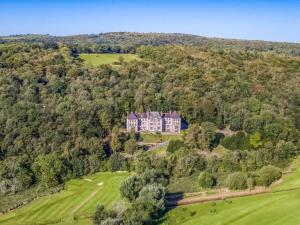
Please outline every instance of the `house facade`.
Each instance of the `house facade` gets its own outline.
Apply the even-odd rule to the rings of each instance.
[[[137,132],[143,131],[154,132],[180,133],[181,129],[181,118],[180,114],[175,111],[173,112],[163,113],[155,112],[151,112],[137,113],[131,112],[127,117],[127,130],[129,131],[133,129]]]

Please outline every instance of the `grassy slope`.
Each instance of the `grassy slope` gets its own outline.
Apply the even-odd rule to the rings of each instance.
[[[168,212],[164,220],[161,224],[168,225],[212,225],[210,224],[219,225],[270,225],[268,224],[277,225],[293,225],[300,224],[300,216],[299,212],[300,202],[300,166],[294,172],[285,176],[283,180],[283,183],[273,188],[273,193],[254,196],[244,197],[233,199],[230,201],[220,201],[216,202],[216,206],[213,206],[212,203],[198,204],[178,207]],[[211,212],[213,208],[217,212]],[[294,190],[285,190],[294,188]]]
[[[142,142],[147,143],[157,143],[161,142],[160,137],[159,139],[159,135],[151,133],[141,133]],[[182,140],[182,136],[180,135],[175,135],[163,134],[162,136],[161,134],[162,142],[172,140]]]
[[[137,55],[131,54],[80,54],[80,58],[84,60],[86,64],[90,64],[93,66],[97,66],[105,64],[111,64],[115,62],[119,61],[119,57],[123,57],[125,62],[128,62],[135,59],[139,60],[139,58]]]
[[[118,188],[121,181],[127,177],[130,173],[100,173],[87,177],[87,178],[92,180],[92,182],[82,179],[75,179],[67,182],[64,191],[56,194],[41,198],[32,202],[24,207],[16,210],[14,212],[0,216],[0,224],[10,225],[17,225],[50,224],[68,225],[75,224],[91,224],[90,219],[89,219],[95,208],[98,203],[101,203],[109,207],[114,203],[120,199],[119,190]],[[78,220],[74,220],[74,216],[78,217]],[[98,186],[99,183],[104,183],[100,186]]]

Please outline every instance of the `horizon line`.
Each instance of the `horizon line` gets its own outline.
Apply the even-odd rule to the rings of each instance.
[[[80,36],[85,35],[89,36],[94,35],[98,35],[112,33],[126,33],[145,34],[155,34],[178,35],[182,35],[199,37],[211,39],[227,40],[240,41],[262,42],[276,43],[293,44],[300,44],[300,42],[286,41],[277,41],[262,39],[252,39],[242,38],[230,37],[210,36],[205,36],[198,34],[187,33],[173,32],[149,32],[129,31],[105,31],[107,32],[91,33],[84,33],[60,35],[58,35],[47,33],[46,34],[40,33],[22,33],[16,34],[0,35],[0,38],[7,37],[33,35],[39,36],[37,35],[44,36],[57,37],[61,37]]]

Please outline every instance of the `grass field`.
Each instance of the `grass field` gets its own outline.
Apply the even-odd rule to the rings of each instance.
[[[65,186],[65,190],[59,193],[41,198],[34,201],[29,204],[10,213],[0,216],[0,225],[31,225],[44,224],[67,225],[87,225],[91,224],[90,218],[95,209],[97,204],[101,203],[110,208],[115,202],[120,200],[119,187],[120,182],[130,175],[127,173],[112,173],[108,172],[106,173],[98,173],[82,179],[74,179],[67,182]]]
[[[136,55],[132,54],[80,54],[80,56],[79,57],[84,60],[84,62],[88,65],[97,66],[105,64],[112,64],[116,62],[118,62],[120,57],[123,57],[124,61],[127,62],[131,61],[135,59],[137,60],[141,59]]]
[[[152,133],[141,133],[142,142],[147,143],[156,143],[168,141],[173,139],[174,140],[182,140],[182,136],[180,135],[170,135],[166,134],[160,135]]]
[[[196,204],[185,206],[181,206],[169,211],[160,224],[167,225],[237,225],[296,225],[300,224],[300,215],[299,211],[300,205],[300,168],[298,163],[298,167],[293,173],[284,176],[282,183],[272,188],[273,192],[261,195],[244,197],[221,201],[218,201],[214,203]]]

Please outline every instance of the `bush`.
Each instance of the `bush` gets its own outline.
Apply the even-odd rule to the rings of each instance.
[[[117,218],[109,218],[107,219],[100,223],[102,224],[99,225],[120,225],[121,223],[121,221]]]
[[[166,206],[165,201],[165,190],[163,186],[156,184],[151,184],[146,186],[140,191],[139,196],[136,200],[135,204],[140,204],[144,210],[149,212],[152,218],[157,218],[162,215],[164,211]]]
[[[167,152],[173,153],[180,149],[180,148],[184,146],[183,142],[179,140],[170,140],[170,141],[167,148]]]
[[[236,173],[229,174],[227,177],[225,182],[227,186],[230,190],[234,190],[245,189],[247,188],[247,177],[244,173],[240,172],[234,172]]]
[[[99,225],[105,220],[109,217],[109,213],[108,213],[103,205],[97,205],[96,211],[93,218],[93,222],[95,225]]]
[[[226,148],[232,150],[238,150],[236,149],[243,150],[249,150],[251,147],[249,140],[249,136],[245,136],[244,132],[240,132],[242,131],[238,132],[236,132],[238,133],[230,137],[225,137],[221,142],[222,145]]]
[[[198,182],[200,187],[205,188],[210,188],[214,186],[215,184],[215,178],[208,172],[201,172],[199,176],[198,177]]]
[[[275,181],[281,178],[282,174],[280,169],[277,167],[270,165],[262,167],[260,171],[259,172],[259,182],[261,185],[268,186],[272,184]]]
[[[255,181],[252,177],[248,177],[250,178],[247,178],[247,185],[248,189],[253,189],[255,186]]]
[[[143,205],[135,203],[128,209],[127,209],[124,215],[123,216],[123,221],[124,225],[143,225],[147,222],[149,222],[151,221],[151,217],[149,212],[145,210],[144,211]]]
[[[123,215],[123,225],[137,225],[152,224],[152,221],[156,219],[161,216],[165,209],[165,192],[164,188],[160,185],[155,184],[151,184],[146,186],[140,191],[139,196],[133,203],[126,211]]]
[[[125,144],[124,149],[126,153],[131,154],[135,153],[136,152],[138,148],[137,149],[137,144],[135,140],[136,139],[129,139],[129,140],[125,142]]]
[[[162,173],[159,172],[155,169],[146,169],[144,173],[142,174],[141,175],[142,182],[144,186],[148,184],[153,184],[155,183],[165,185],[167,184],[167,178],[166,180]]]
[[[192,153],[187,156],[179,158],[177,162],[174,170],[175,176],[180,177],[190,176],[191,175],[199,171],[201,171],[205,170],[206,166],[206,161],[203,157],[198,154],[194,153]]]
[[[142,180],[139,176],[135,175],[133,176],[131,176],[122,182],[120,186],[120,192],[122,197],[128,199],[129,201],[133,201],[134,200],[138,197],[139,193],[143,187]]]
[[[124,156],[117,152],[118,153],[113,153],[110,158],[108,162],[108,168],[110,171],[127,170],[128,164],[126,158]]]

